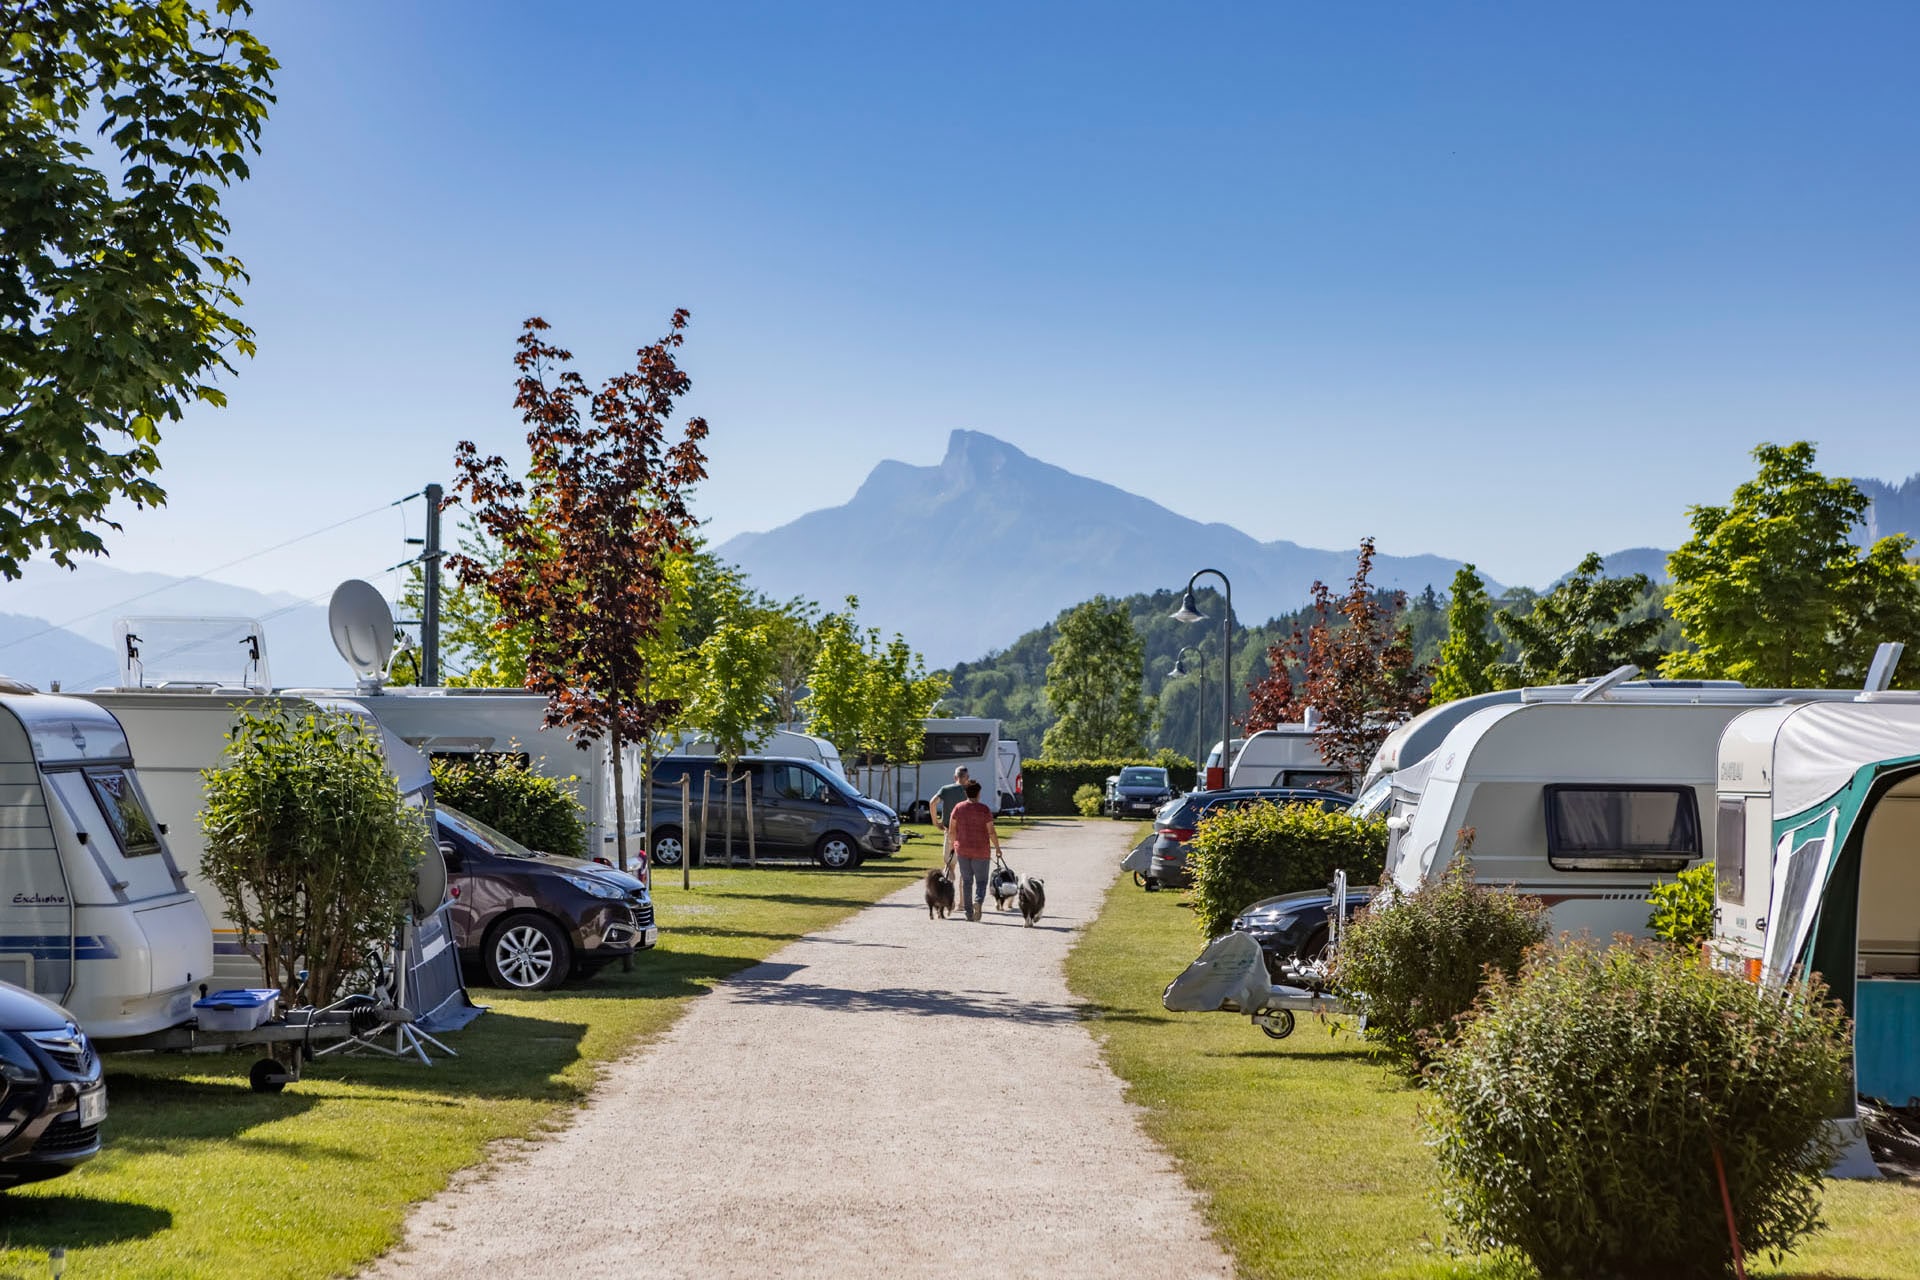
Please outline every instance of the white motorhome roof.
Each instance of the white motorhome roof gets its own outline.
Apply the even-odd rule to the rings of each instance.
[[[1776,819],[1790,817],[1822,803],[1849,784],[1860,769],[1886,760],[1920,756],[1920,702],[1903,699],[1813,704],[1796,708],[1778,723],[1773,740],[1773,813]]]

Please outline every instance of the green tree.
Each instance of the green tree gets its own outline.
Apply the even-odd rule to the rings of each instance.
[[[724,830],[728,832],[727,856],[732,859],[732,784],[741,781],[738,761],[764,741],[770,732],[771,693],[775,666],[772,649],[764,629],[725,621],[699,647],[700,669],[684,723],[711,741],[727,776]],[[751,823],[747,827],[749,865],[758,861]],[[744,775],[750,788],[751,773]]]
[[[1440,704],[1488,691],[1493,687],[1488,669],[1499,659],[1502,647],[1487,634],[1493,605],[1475,566],[1468,563],[1456,572],[1446,610],[1446,635],[1441,644],[1430,691],[1431,703]]]
[[[1143,641],[1135,629],[1125,604],[1100,595],[1064,615],[1048,652],[1046,697],[1059,719],[1045,734],[1043,755],[1056,759],[1122,757],[1140,753],[1148,717],[1142,701]]]
[[[205,834],[202,868],[249,946],[259,936],[267,979],[289,997],[324,1006],[336,999],[341,979],[371,952],[386,947],[407,908],[426,834],[417,811],[405,804],[375,734],[352,714],[315,708],[302,715],[283,705],[260,714],[240,711],[220,767],[207,772],[200,821]]]
[[[1860,682],[1880,641],[1920,641],[1920,569],[1907,559],[1915,541],[1905,534],[1884,537],[1863,549],[1852,541],[1871,502],[1849,479],[1827,477],[1814,469],[1815,446],[1799,441],[1785,447],[1765,443],[1753,451],[1760,468],[1755,479],[1739,485],[1728,505],[1690,508],[1691,538],[1668,558],[1674,585],[1667,602],[1691,648],[1668,655],[1662,669],[1667,676],[1734,679],[1765,687],[1846,687]]]
[[[927,674],[922,656],[914,651],[898,632],[887,647],[870,652],[863,693],[864,743],[868,756],[898,767],[918,764],[923,757],[926,739],[924,721],[932,714],[934,706],[947,691],[950,679],[943,673]]]
[[[1651,644],[1664,625],[1661,618],[1631,616],[1654,588],[1644,573],[1622,578],[1605,577],[1603,556],[1589,552],[1576,570],[1551,591],[1534,599],[1529,613],[1507,610],[1496,615],[1495,622],[1517,651],[1516,661],[1494,664],[1489,673],[1495,685],[1504,688],[1571,682],[1600,675],[1628,663],[1652,671],[1662,656]]]
[[[24,562],[42,547],[69,568],[74,553],[101,554],[99,527],[118,528],[104,513],[117,497],[141,507],[163,505],[166,495],[156,481],[161,420],[179,421],[188,402],[225,403],[210,378],[231,367],[230,353],[253,354],[253,332],[237,318],[243,264],[224,250],[228,224],[220,208],[221,190],[246,177],[270,103],[274,60],[265,46],[237,22],[252,12],[244,0],[221,0],[212,11],[186,4],[13,0],[0,7],[6,42],[0,53],[0,440],[0,578],[18,578]],[[106,164],[82,138],[90,130],[108,142]]]
[[[801,702],[808,719],[809,732],[830,741],[844,758],[851,760],[861,750],[866,727],[865,694],[870,656],[862,645],[855,621],[858,605],[857,597],[847,596],[845,611],[826,616],[820,623],[818,644],[808,677],[809,692]]]

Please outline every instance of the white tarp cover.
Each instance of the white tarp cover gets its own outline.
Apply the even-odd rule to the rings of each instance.
[[[1844,788],[1860,768],[1886,760],[1920,755],[1920,703],[1812,703],[1785,719],[1775,740],[1773,771],[1773,816],[1779,820],[1805,811]]]

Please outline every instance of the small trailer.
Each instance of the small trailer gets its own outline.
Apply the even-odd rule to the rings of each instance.
[[[1243,1014],[1270,1039],[1283,1039],[1293,1033],[1299,1013],[1327,1016],[1352,1013],[1347,1005],[1332,994],[1329,985],[1330,963],[1322,957],[1293,963],[1280,975],[1284,981],[1274,983],[1257,940],[1247,933],[1235,931],[1214,939],[1190,965],[1164,989],[1162,1004],[1171,1012],[1226,1012]],[[1329,916],[1330,941],[1326,956],[1336,954],[1346,918],[1347,884],[1345,872],[1335,872]],[[1360,1017],[1358,1027],[1364,1030],[1365,1018]]]

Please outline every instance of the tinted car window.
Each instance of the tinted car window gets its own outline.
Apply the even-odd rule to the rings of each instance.
[[[772,763],[766,766],[765,786],[767,794],[793,800],[816,802],[826,799],[832,789],[821,775],[798,764]]]

